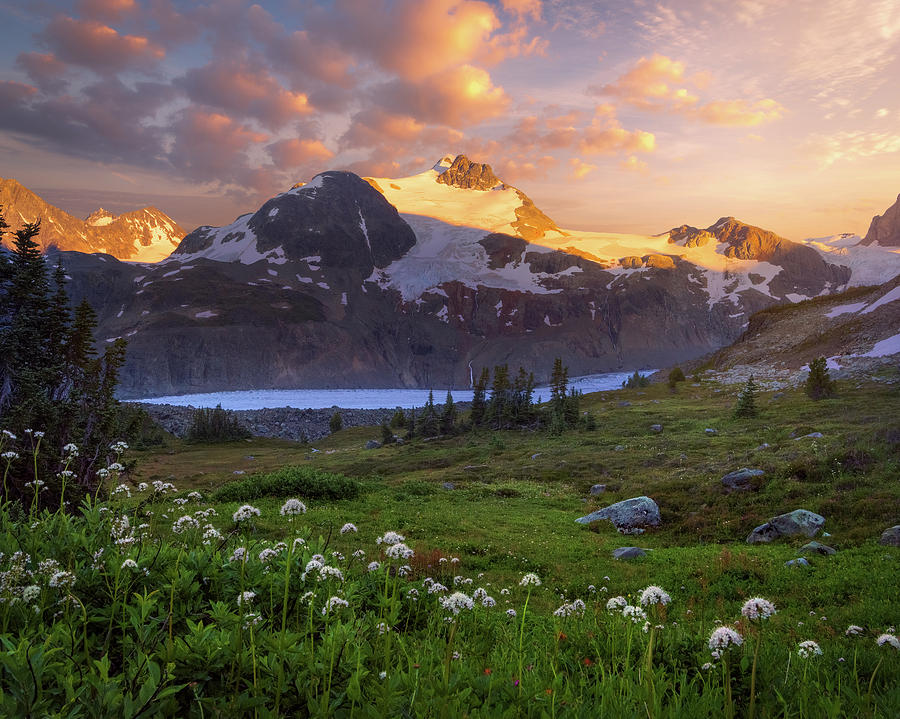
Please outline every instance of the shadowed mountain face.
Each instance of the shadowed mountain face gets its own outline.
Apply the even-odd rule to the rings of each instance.
[[[860,244],[869,245],[876,243],[884,247],[900,247],[900,195],[898,195],[897,200],[885,213],[874,217],[866,236]]]
[[[519,191],[501,182],[488,167],[459,156],[409,178],[360,178],[348,172],[326,172],[275,197],[226,227],[199,227],[162,263],[134,265],[107,256],[62,253],[76,301],[85,296],[99,310],[101,342],[124,336],[130,344],[121,384],[122,397],[260,388],[466,386],[481,367],[507,363],[532,369],[540,380],[549,373],[554,357],[561,356],[573,375],[663,365],[702,355],[732,342],[746,328],[750,314],[765,307],[833,291],[846,284],[851,271],[825,262],[816,251],[728,217],[703,231],[686,225],[660,238],[562,231]]]
[[[163,259],[173,251],[186,232],[164,213],[152,206],[123,214],[117,217],[100,208],[83,221],[51,205],[13,179],[0,179],[0,204],[4,216],[13,232],[28,222],[41,221],[41,234],[37,237],[43,251],[52,246],[65,250],[85,252],[102,252],[123,260],[156,261]],[[4,246],[11,246],[11,234],[3,238]]]

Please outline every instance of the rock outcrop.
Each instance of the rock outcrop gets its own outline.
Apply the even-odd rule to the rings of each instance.
[[[661,522],[659,508],[655,501],[645,495],[618,502],[579,518],[574,521],[583,524],[588,524],[594,521],[603,520],[608,520],[619,530],[633,530],[659,526]]]
[[[860,244],[869,245],[874,243],[887,247],[900,247],[900,194],[895,203],[882,215],[876,215],[872,220],[868,232]]]
[[[763,470],[755,469],[741,468],[722,477],[721,481],[725,488],[730,491],[748,491],[758,486],[758,482],[757,478],[764,475]]]
[[[750,544],[765,543],[787,536],[803,535],[809,538],[816,536],[825,524],[825,518],[808,510],[798,509],[791,512],[776,516],[768,522],[753,529],[745,541]]]
[[[490,165],[482,163],[473,163],[464,155],[457,155],[448,169],[442,171],[435,180],[439,183],[463,189],[470,189],[484,191],[488,191],[504,183],[494,174]]]

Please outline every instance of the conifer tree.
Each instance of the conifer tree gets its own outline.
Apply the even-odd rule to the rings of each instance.
[[[490,376],[489,368],[483,368],[478,380],[475,382],[471,407],[471,419],[472,427],[476,428],[482,425],[485,421],[486,407],[486,391]]]
[[[401,407],[397,407],[393,416],[390,422],[390,427],[394,429],[403,429],[406,425],[406,416]]]
[[[448,389],[446,398],[440,418],[440,429],[442,434],[448,435],[453,434],[455,428],[456,414],[456,410],[451,391]]]
[[[332,416],[329,422],[329,428],[331,433],[333,434],[342,430],[343,426],[342,418],[339,412],[335,411]]]
[[[757,416],[758,412],[755,401],[758,388],[751,374],[745,386],[738,395],[737,402],[734,412],[734,416],[739,418],[743,417],[748,418]]]
[[[807,395],[814,400],[818,400],[833,396],[836,392],[836,384],[830,377],[827,367],[827,361],[823,356],[810,361],[809,372],[805,385],[805,390]]]
[[[419,424],[419,434],[424,437],[434,437],[438,435],[440,431],[440,421],[434,404],[433,391],[429,391],[428,398],[423,408]]]
[[[487,420],[491,426],[499,429],[509,424],[509,410],[510,404],[509,399],[510,389],[508,365],[499,365],[494,368],[493,380],[491,387],[491,395],[487,409]]]

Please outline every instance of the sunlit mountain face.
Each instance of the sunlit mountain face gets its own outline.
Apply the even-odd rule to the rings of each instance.
[[[0,168],[11,177],[77,218],[104,206],[118,216],[153,204],[187,230],[202,225],[222,226],[292,185],[329,168],[376,178],[411,178],[447,151],[491,164],[497,177],[520,189],[561,228],[644,236],[690,221],[702,229],[723,216],[739,217],[793,241],[850,233],[865,236],[871,217],[889,207],[897,193],[897,154],[900,150],[900,91],[891,79],[900,73],[900,10],[893,0],[828,0],[788,3],[766,0],[703,4],[685,0],[603,3],[566,0],[381,0],[370,2],[159,3],[140,0],[92,0],[78,3],[42,1],[0,7],[4,41],[0,62]]]

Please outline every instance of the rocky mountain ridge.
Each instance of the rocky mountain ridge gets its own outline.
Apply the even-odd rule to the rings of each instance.
[[[157,208],[149,207],[115,216],[101,208],[88,216],[85,220],[81,220],[48,203],[15,180],[0,178],[0,206],[12,232],[28,222],[41,221],[42,227],[38,240],[43,252],[52,246],[65,250],[89,253],[102,252],[123,260],[153,262],[165,259],[176,247],[187,232]],[[10,247],[11,235],[5,235],[2,240],[4,246]]]
[[[865,237],[861,242],[865,245],[877,244],[884,247],[900,247],[900,195],[898,195],[896,202],[882,215],[875,216]]]

